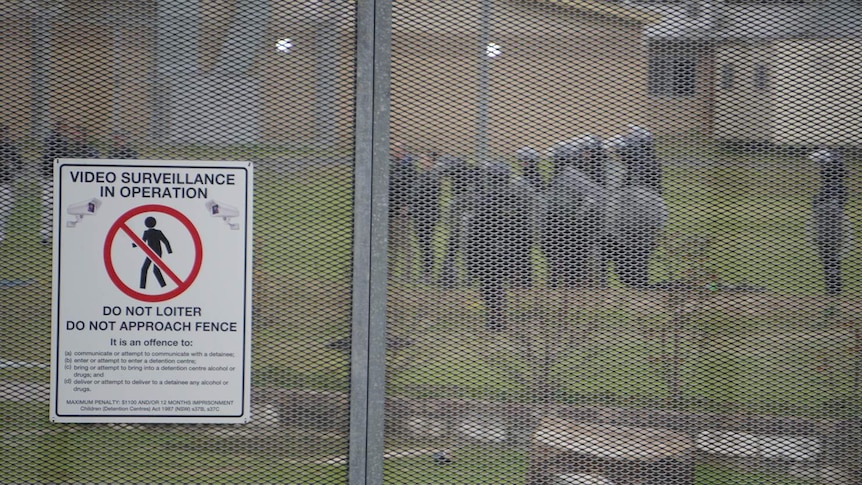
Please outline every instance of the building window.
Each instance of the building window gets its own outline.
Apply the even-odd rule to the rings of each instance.
[[[736,75],[734,66],[730,64],[726,64],[721,67],[720,74],[720,89],[730,90],[734,88],[735,80]]]
[[[753,78],[753,84],[756,89],[766,89],[768,86],[768,67],[764,65],[758,65],[754,67]]]
[[[648,87],[650,95],[677,97],[694,96],[696,89],[696,75],[697,61],[692,58],[676,57],[665,55],[655,55],[650,59]]]

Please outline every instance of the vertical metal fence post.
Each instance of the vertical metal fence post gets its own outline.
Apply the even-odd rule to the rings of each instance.
[[[366,0],[358,2],[357,11],[356,139],[355,152],[353,299],[351,371],[349,463],[349,483],[353,485],[382,483],[384,409],[387,259],[389,94],[391,39],[391,0]]]
[[[338,13],[327,12],[319,22],[315,36],[315,89],[316,93],[314,113],[316,140],[320,147],[327,148],[331,147],[336,140],[337,128],[337,110],[334,106],[334,102],[338,99],[338,82],[336,74],[339,70],[337,51],[328,47],[328,43],[339,36]]]
[[[52,47],[51,38],[51,18],[56,14],[56,8],[38,3],[32,8],[31,58],[33,66],[31,80],[32,97],[31,104],[32,119],[31,134],[34,142],[42,139],[47,133],[49,128],[51,112],[50,107],[50,91],[51,51]]]
[[[490,71],[491,56],[489,54],[491,24],[491,14],[493,6],[492,0],[483,0],[481,9],[480,30],[480,45],[478,50],[480,57],[479,86],[479,99],[477,127],[477,155],[480,161],[486,161],[489,154],[488,127],[489,123]]]
[[[201,24],[201,3],[197,0],[165,0],[157,3],[156,21],[157,31],[156,62],[156,77],[153,93],[155,107],[151,115],[151,137],[154,142],[163,143],[172,135],[171,120],[171,99],[175,86],[187,84],[191,76],[198,72],[198,54]]]

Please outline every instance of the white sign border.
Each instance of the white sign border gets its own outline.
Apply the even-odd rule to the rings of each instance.
[[[145,159],[81,159],[66,158],[54,160],[53,181],[52,308],[51,319],[50,416],[51,423],[124,423],[139,424],[143,423],[162,424],[243,424],[251,422],[251,367],[252,333],[253,215],[254,164],[250,161],[151,160]],[[59,274],[61,226],[63,222],[61,168],[68,165],[88,167],[200,169],[229,169],[245,171],[245,207],[242,229],[245,233],[245,258],[243,346],[242,410],[240,414],[232,416],[216,415],[125,415],[117,414],[85,415],[57,414],[57,404],[61,397],[58,391],[60,375],[58,367],[63,362],[60,355],[59,336],[61,325],[59,310],[60,284]]]

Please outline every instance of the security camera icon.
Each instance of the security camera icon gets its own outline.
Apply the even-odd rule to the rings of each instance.
[[[92,198],[92,199],[69,205],[67,209],[68,214],[75,216],[75,220],[67,221],[67,227],[73,228],[84,219],[85,216],[95,215],[102,203],[98,198]]]
[[[231,230],[239,230],[240,226],[238,223],[232,223],[231,218],[239,216],[239,210],[235,207],[210,199],[211,200],[206,201],[205,205],[210,215],[217,217],[221,217],[224,222],[229,226]]]

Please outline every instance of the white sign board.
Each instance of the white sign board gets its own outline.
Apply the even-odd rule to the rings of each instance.
[[[53,422],[176,423],[242,423],[250,420],[252,213],[253,168],[251,162],[229,162],[60,159],[54,163],[54,216],[51,393],[50,414]]]

